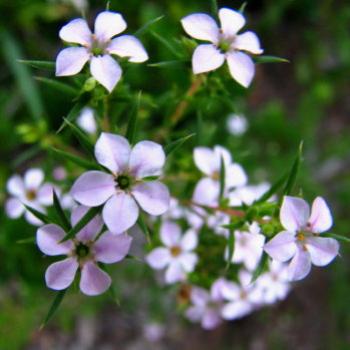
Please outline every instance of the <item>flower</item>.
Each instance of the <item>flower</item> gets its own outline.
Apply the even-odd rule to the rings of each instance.
[[[97,130],[97,124],[94,115],[94,111],[93,109],[89,107],[84,107],[77,118],[77,123],[79,127],[89,134],[95,134]]]
[[[154,269],[158,270],[166,268],[165,279],[166,283],[171,284],[176,282],[185,280],[186,274],[193,271],[198,260],[197,256],[193,251],[196,247],[198,243],[198,240],[196,232],[190,229],[183,235],[181,235],[181,229],[177,224],[169,222],[163,222],[163,223],[160,229],[160,238],[165,247],[160,247],[156,248],[149,253],[146,258],[147,263]]]
[[[190,298],[192,305],[186,310],[185,314],[188,319],[193,322],[201,322],[202,328],[209,330],[216,328],[222,321],[221,312],[222,307],[224,299],[223,298],[222,291],[223,285],[227,282],[222,278],[220,278],[214,282],[211,287],[210,292],[202,288],[198,287],[191,287],[191,293]]]
[[[260,226],[255,222],[249,225],[249,231],[241,231],[237,230],[234,232],[235,236],[234,243],[234,252],[232,258],[232,263],[243,263],[246,268],[250,271],[253,271],[257,266],[262,256],[265,239],[265,236],[260,233]],[[227,260],[228,258],[228,248],[225,253]]]
[[[241,270],[238,275],[239,283],[228,282],[223,286],[222,290],[222,294],[225,299],[230,301],[224,305],[222,309],[222,317],[228,320],[232,320],[244,317],[253,311],[255,307],[261,303],[262,299],[262,295],[261,290],[256,283],[251,283],[252,275],[248,272],[244,270]]]
[[[319,237],[320,233],[327,231],[332,225],[332,217],[329,209],[324,199],[318,196],[312,204],[311,215],[309,206],[307,202],[300,198],[285,196],[280,211],[280,220],[282,225],[286,230],[279,233],[268,242],[263,249],[274,259],[278,261],[284,262],[291,259],[288,269],[288,275],[290,280],[301,280],[311,271],[311,263],[317,266],[324,266],[328,264],[337,256],[339,249],[339,244],[335,239],[331,238]]]
[[[247,53],[257,55],[262,54],[263,50],[261,49],[259,40],[255,33],[248,31],[238,35],[238,31],[245,25],[245,18],[241,13],[227,8],[221,8],[218,14],[221,25],[220,29],[214,19],[208,15],[203,13],[197,13],[186,16],[181,21],[183,27],[187,34],[196,39],[210,42],[212,44],[201,44],[195,50],[192,57],[192,65],[194,74],[198,74],[214,70],[223,65],[226,59],[231,76],[240,84],[245,87],[249,86],[254,76],[255,72],[254,62]]]
[[[45,276],[46,283],[49,288],[56,290],[62,290],[68,288],[72,283],[79,268],[81,272],[80,285],[80,289],[84,294],[92,296],[100,294],[106,291],[111,285],[111,279],[108,274],[101,269],[97,263],[109,264],[118,262],[125,258],[130,248],[132,238],[125,234],[116,236],[107,231],[98,236],[104,224],[101,218],[98,214],[72,239],[61,243],[65,235],[64,231],[61,227],[54,224],[47,224],[37,230],[37,244],[40,250],[45,254],[50,256],[67,255],[67,258],[58,262],[51,264],[46,271]],[[79,206],[72,213],[71,221],[73,226],[77,224],[80,220],[88,211],[87,207]]]
[[[244,116],[235,114],[231,114],[228,116],[227,123],[227,128],[230,134],[237,136],[241,135],[245,133],[248,127],[248,123],[246,118]]]
[[[240,187],[229,193],[229,206],[240,206],[244,204],[247,205],[251,205],[269,190],[271,186],[267,183],[264,182],[257,185],[249,185]],[[268,200],[272,202],[275,198],[273,197]]]
[[[10,178],[7,183],[7,190],[12,197],[6,201],[5,208],[7,215],[11,218],[18,218],[24,213],[26,220],[31,224],[38,226],[43,223],[30,212],[26,210],[25,205],[37,210],[41,212],[45,212],[44,207],[52,204],[53,200],[53,185],[48,183],[43,183],[44,179],[44,175],[43,170],[36,168],[26,170],[23,179],[19,175],[15,175]]]
[[[214,206],[218,204],[220,185],[221,159],[223,159],[225,170],[225,190],[245,185],[247,181],[247,177],[242,167],[238,164],[232,162],[232,157],[228,150],[223,147],[217,145],[212,149],[205,147],[196,147],[194,150],[194,161],[198,169],[202,171],[206,176],[198,182],[194,190],[193,199],[194,202],[203,205]]]
[[[81,45],[63,49],[58,55],[56,59],[56,76],[67,76],[74,75],[80,72],[86,63],[90,61],[90,71],[93,77],[111,93],[115,86],[121,78],[122,70],[117,61],[113,59],[111,55],[116,55],[120,57],[127,57],[130,62],[140,63],[148,60],[148,55],[140,41],[136,37],[129,35],[124,35],[114,38],[118,34],[122,32],[126,29],[127,25],[121,14],[109,11],[103,11],[96,18],[94,28],[94,33],[91,32],[86,21],[81,18],[75,19],[71,21],[60,30],[59,35],[62,40],[69,43]]]
[[[71,190],[71,194],[76,201],[86,206],[93,207],[104,204],[102,215],[104,221],[110,231],[116,234],[122,233],[134,225],[139,215],[139,206],[148,213],[156,216],[165,213],[169,206],[170,196],[167,187],[157,180],[145,179],[149,177],[153,178],[160,175],[165,162],[165,153],[159,144],[149,141],[141,141],[132,148],[124,137],[108,133],[102,133],[95,145],[95,156],[99,164],[107,168],[111,172],[95,171],[89,171],[81,175],[74,184]]]

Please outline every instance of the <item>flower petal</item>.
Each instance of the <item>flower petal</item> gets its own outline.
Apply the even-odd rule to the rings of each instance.
[[[234,301],[238,300],[238,299],[240,295],[241,289],[237,283],[229,282],[228,281],[222,285],[221,291],[223,298],[228,299],[226,300]]]
[[[97,160],[100,164],[104,166],[114,173],[122,172],[126,170],[128,165],[131,149],[129,143],[127,139],[121,136],[103,132],[98,139],[95,146],[95,156]]]
[[[75,258],[67,258],[67,259],[51,264],[46,271],[45,276],[46,283],[49,288],[56,290],[62,290],[67,288],[73,281],[77,270],[79,265]]]
[[[131,246],[132,238],[125,233],[118,235],[114,235],[109,232],[105,232],[95,243],[93,247],[94,255],[96,260],[103,263],[109,264],[118,262],[125,258],[129,251]]]
[[[116,234],[120,234],[132,227],[135,223],[138,217],[139,213],[139,209],[134,199],[130,195],[123,192],[118,192],[109,199],[105,205],[102,212],[103,219],[108,228],[112,233]]]
[[[295,281],[300,280],[306,277],[309,273],[311,269],[311,260],[309,252],[305,250],[301,247],[298,247],[297,251],[290,263],[287,270],[288,270],[288,279],[291,281]]]
[[[338,255],[339,249],[339,245],[338,241],[332,238],[315,237],[311,237],[306,239],[306,247],[310,255],[312,263],[317,266],[323,266],[327,265]]]
[[[59,32],[59,37],[63,40],[70,43],[74,43],[86,46],[90,45],[91,41],[92,34],[87,23],[84,19],[78,18],[71,21],[67,24],[63,26]]]
[[[29,211],[27,209],[24,214],[26,221],[32,225],[36,226],[40,226],[43,225],[43,222],[40,220],[34,215]],[[41,212],[43,212],[45,211],[41,208],[37,207],[33,208]]]
[[[283,202],[280,211],[280,220],[282,225],[289,231],[294,232],[300,229],[303,229],[306,224],[308,220],[310,215],[310,211],[309,206],[306,201],[300,198],[287,196],[284,196]]]
[[[80,176],[75,182],[71,190],[71,194],[75,200],[84,205],[91,207],[98,206],[102,204],[115,193],[115,185],[113,176],[100,171],[88,171]]]
[[[123,35],[112,40],[108,46],[107,49],[110,54],[115,54],[121,57],[129,57],[129,62],[140,63],[148,60],[148,55],[145,49],[140,41],[135,37],[131,35]]]
[[[159,176],[165,163],[166,157],[162,146],[154,142],[150,141],[141,141],[136,144],[131,151],[129,165],[131,173],[137,178],[141,178],[149,176]]]
[[[22,198],[25,197],[25,187],[24,183],[22,179],[19,175],[13,175],[7,182],[7,191],[12,195],[16,197]]]
[[[42,183],[44,179],[44,173],[41,169],[37,168],[33,169],[31,169],[27,170],[24,176],[24,182],[26,189],[38,189],[39,187]]]
[[[151,181],[147,182],[141,183],[133,187],[132,194],[135,198],[137,202],[143,210],[152,215],[159,215],[163,214],[168,210],[170,202],[170,196],[168,188],[165,185],[158,181]]]
[[[67,255],[73,250],[74,246],[72,241],[70,240],[60,243],[66,234],[62,228],[57,225],[53,224],[48,224],[43,226],[37,230],[36,239],[37,244],[40,250],[45,254],[50,256],[63,255]]]
[[[204,307],[210,302],[210,296],[207,290],[203,289],[204,288],[196,287],[195,286],[191,288],[191,302],[195,305],[199,306]]]
[[[170,253],[168,249],[163,247],[159,247],[152,250],[146,257],[146,261],[152,268],[157,270],[165,268],[170,262],[171,258],[171,257]]]
[[[212,44],[202,44],[197,47],[194,52],[192,58],[192,65],[193,73],[196,74],[212,71],[222,66],[225,60],[225,56]]]
[[[321,197],[317,197],[312,204],[311,215],[308,221],[308,223],[311,227],[311,231],[315,233],[319,233],[324,232],[330,229],[333,223],[332,215],[328,206],[324,199]]]
[[[248,31],[242,34],[238,35],[237,36],[234,42],[234,48],[240,50],[250,52],[250,53],[258,55],[263,53],[263,50],[261,49],[260,42],[257,36],[254,32]]]
[[[178,260],[180,263],[184,271],[188,273],[193,272],[198,261],[198,258],[196,254],[194,253],[188,253],[186,252],[182,254]]]
[[[95,34],[100,41],[106,41],[116,35],[124,31],[127,27],[127,25],[121,14],[119,13],[108,11],[101,12],[96,18],[94,29]]]
[[[221,322],[222,320],[220,316],[219,310],[211,308],[209,308],[204,312],[201,324],[202,328],[206,330],[212,330],[218,326]]]
[[[90,70],[93,77],[110,92],[112,91],[120,79],[121,78],[122,70],[119,64],[109,55],[102,55],[104,56],[92,57],[91,59],[90,66]]]
[[[278,261],[283,262],[287,261],[293,257],[296,253],[296,245],[295,240],[296,242],[295,234],[287,231],[282,231],[265,244],[264,248],[265,252],[271,256],[274,259]]]
[[[227,55],[227,61],[230,73],[233,79],[237,81],[241,85],[246,88],[250,85],[253,78],[255,74],[255,67],[254,63],[250,57],[244,53],[240,52],[229,52]]]
[[[231,164],[225,169],[226,173],[225,182],[225,186],[228,188],[239,187],[244,186],[247,182],[247,176],[242,166],[236,163],[232,163],[234,164]]]
[[[74,75],[80,72],[90,57],[88,52],[86,48],[80,47],[70,47],[60,51],[56,59],[56,69],[55,76],[67,76]]]
[[[213,43],[218,43],[219,39],[219,29],[217,24],[213,18],[206,14],[200,13],[195,13],[182,18],[181,23],[186,33],[195,39],[209,41]]]
[[[190,251],[195,249],[198,243],[198,234],[193,229],[189,229],[183,236],[181,239],[181,248],[185,251]]]
[[[57,194],[57,189],[55,189],[53,185],[49,183],[47,183],[42,186],[39,189],[37,193],[37,199],[38,203],[44,206],[49,206],[53,204],[53,191],[55,190]]]
[[[11,198],[7,200],[5,204],[5,210],[8,217],[12,219],[18,218],[24,213],[25,209],[25,208],[21,201],[16,198]]]
[[[112,281],[109,275],[98,267],[94,262],[88,262],[84,264],[81,271],[80,289],[83,293],[87,295],[92,296],[98,295],[104,293],[110,286]]]
[[[196,147],[193,153],[195,165],[196,165],[198,169],[208,176],[211,176],[216,172],[220,171],[220,159],[214,151],[207,147]]]
[[[232,36],[236,35],[239,30],[245,25],[245,19],[243,15],[239,12],[228,8],[221,8],[219,11],[219,17],[221,25],[221,29],[224,35],[229,37]]]
[[[249,314],[253,309],[252,304],[251,306],[248,302],[242,301],[238,301],[236,302],[232,302],[225,305],[222,309],[222,317],[227,320],[232,320],[236,319],[241,318]]]
[[[194,203],[202,205],[213,206],[217,205],[218,204],[220,185],[218,181],[215,181],[210,178],[202,178],[197,184],[194,191],[193,198]]]
[[[160,228],[160,238],[163,243],[168,247],[171,247],[176,246],[180,244],[181,233],[181,229],[180,226],[175,223],[168,221],[164,221],[166,222],[163,222]]]
[[[186,275],[182,268],[182,266],[177,262],[172,262],[167,269],[165,275],[165,280],[167,284],[172,284],[177,282],[182,281],[186,278]]]

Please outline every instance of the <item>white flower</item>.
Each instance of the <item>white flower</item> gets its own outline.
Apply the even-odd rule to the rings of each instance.
[[[241,13],[227,8],[221,8],[218,13],[221,25],[220,29],[214,19],[207,14],[199,13],[192,14],[185,17],[181,20],[182,25],[187,34],[196,39],[210,42],[210,44],[203,44],[198,46],[193,53],[192,64],[194,74],[198,74],[214,70],[223,65],[226,59],[231,76],[240,84],[245,87],[249,86],[255,74],[255,69],[254,62],[247,53],[258,55],[262,53],[259,40],[255,33],[248,31],[238,35],[238,31],[245,25],[245,18]]]
[[[194,161],[198,169],[202,171],[206,176],[198,182],[194,190],[193,199],[194,202],[203,205],[214,206],[218,204],[220,184],[221,159],[223,159],[225,170],[225,190],[245,185],[247,181],[247,177],[242,167],[238,164],[232,162],[232,157],[228,150],[223,147],[217,145],[212,149],[205,147],[196,147],[194,150]]]
[[[95,134],[97,130],[97,125],[94,114],[94,110],[93,109],[89,107],[84,107],[77,118],[77,122],[78,126],[89,134]]]
[[[253,204],[253,202],[257,200],[265,193],[270,189],[270,184],[266,183],[260,183],[262,184],[254,185],[249,185],[238,188],[233,191],[229,193],[229,205],[232,206],[240,206],[244,204],[249,205]],[[274,198],[269,199],[274,201]]]
[[[208,216],[207,220],[207,224],[209,228],[210,228],[218,235],[224,236],[227,237],[228,235],[228,230],[222,226],[230,223],[230,216],[224,213],[219,211],[215,211],[214,214]]]
[[[265,241],[265,236],[260,233],[260,226],[256,223],[254,223],[249,226],[249,232],[236,230],[234,234],[235,235],[234,244],[234,252],[232,258],[232,263],[243,263],[248,270],[253,271],[257,266],[261,258]],[[225,253],[226,259],[228,259],[228,248]]]
[[[48,183],[43,183],[44,179],[44,172],[40,169],[34,168],[26,171],[24,175],[23,180],[19,175],[15,175],[10,178],[7,183],[7,190],[12,197],[7,200],[5,207],[7,215],[11,218],[18,218],[24,213],[26,219],[29,223],[37,226],[43,223],[24,207],[24,204],[40,212],[45,212],[44,207],[52,205],[53,199],[53,185]]]
[[[228,116],[227,123],[227,128],[230,134],[238,136],[239,135],[241,135],[245,133],[248,127],[248,123],[246,118],[244,116],[235,114],[231,114]]]
[[[114,38],[118,34],[122,32],[126,29],[127,25],[121,14],[109,11],[103,11],[96,17],[94,29],[94,33],[91,32],[86,21],[80,18],[72,20],[60,30],[59,35],[62,40],[69,43],[81,45],[82,46],[73,46],[62,50],[58,55],[56,61],[56,76],[67,76],[74,75],[80,72],[86,63],[90,60],[90,71],[93,77],[111,93],[115,86],[121,78],[122,70],[117,61],[113,59],[111,55],[116,55],[120,57],[127,57],[130,62],[143,62],[148,59],[148,55],[140,41],[136,37],[129,35],[124,35]]]
[[[187,273],[193,272],[198,259],[196,254],[192,251],[196,248],[198,241],[197,234],[193,230],[189,230],[182,236],[180,228],[177,224],[169,222],[164,222],[161,227],[160,232],[160,238],[165,247],[160,247],[156,248],[149,253],[146,258],[147,263],[154,269],[158,270],[166,268],[165,279],[166,283],[171,284],[176,282],[185,280]]]
[[[282,205],[280,212],[280,220],[282,225],[286,230],[279,233],[268,242],[263,249],[274,259],[278,261],[284,262],[291,259],[288,269],[288,275],[290,280],[301,280],[311,271],[311,263],[317,266],[324,266],[328,264],[337,256],[339,249],[339,244],[335,239],[331,238],[320,237],[320,233],[327,231],[332,225],[332,217],[329,209],[323,198],[318,197],[314,200],[311,211],[307,202],[300,198],[285,196]]]
[[[165,333],[165,329],[164,325],[154,322],[150,322],[152,323],[146,323],[143,327],[143,334],[145,338],[149,341],[153,343],[155,343],[159,341],[164,337]]]

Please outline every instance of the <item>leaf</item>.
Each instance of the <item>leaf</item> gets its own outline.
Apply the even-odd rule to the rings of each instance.
[[[143,178],[142,179],[142,180],[147,182],[148,181],[154,181],[160,178],[158,177],[160,176],[148,176]]]
[[[217,0],[210,0],[211,2],[211,12],[213,17],[217,20],[218,20],[218,7]]]
[[[197,114],[196,129],[196,143],[198,146],[202,144],[203,138],[203,117],[201,112],[199,110]]]
[[[67,289],[63,290],[62,290],[57,293],[44,320],[40,327],[40,330],[42,330],[47,324],[53,316],[62,302],[67,290]]]
[[[36,238],[34,237],[30,237],[28,238],[27,238],[19,240],[16,241],[17,244],[35,244],[36,242]]]
[[[169,143],[169,144],[164,147],[164,150],[167,156],[169,156],[169,154],[173,152],[179,148],[188,140],[194,136],[195,136],[195,132],[184,137],[180,138],[179,139]]]
[[[137,223],[142,232],[145,234],[148,244],[151,244],[151,236],[150,231],[148,227],[144,221],[142,215],[142,214],[138,217]]]
[[[280,186],[281,188],[287,179],[288,175],[287,173],[280,178],[271,186],[269,190],[268,190],[257,200],[252,204],[260,204],[266,201],[272,197],[278,190],[279,190]]]
[[[231,229],[229,232],[228,243],[228,258],[226,268],[226,270],[228,270],[232,262],[232,259],[234,252],[235,239],[234,230]]]
[[[67,160],[85,169],[90,170],[100,170],[101,168],[97,165],[91,162],[84,159],[78,157],[70,153],[51,147],[50,149],[49,147],[49,152],[52,152],[54,156],[61,158],[59,159]]]
[[[189,60],[168,60],[170,61],[165,61],[153,63],[148,64],[149,67],[158,68],[182,68],[183,64],[190,62]]]
[[[342,242],[350,243],[350,238],[345,236],[332,233],[327,233],[322,235],[324,237],[328,237],[333,238],[339,241],[344,241]]]
[[[177,47],[175,47],[173,43],[170,43],[169,39],[166,39],[157,33],[153,31],[151,31],[151,35],[167,48],[175,57],[182,58],[182,55]]]
[[[61,223],[62,228],[63,228],[67,231],[69,231],[71,229],[71,225],[61,205],[58,197],[55,190],[53,192],[53,205],[56,212],[57,217]]]
[[[142,35],[147,32],[152,25],[158,22],[164,18],[166,16],[162,15],[160,16],[155,18],[149,21],[134,33],[134,36],[138,37]]]
[[[221,203],[224,198],[225,186],[225,181],[226,173],[225,164],[223,156],[221,156],[220,163],[220,181],[219,198],[219,202]]]
[[[240,7],[238,11],[243,14],[248,3],[246,2],[244,2]]]
[[[239,221],[234,223],[222,225],[221,227],[226,228],[232,230],[236,230],[240,228],[245,224],[245,220],[241,220]]]
[[[96,207],[91,207],[88,211],[80,220],[65,236],[61,241],[62,242],[66,241],[72,238],[81,230],[97,215],[101,208],[100,206]]]
[[[283,193],[285,195],[289,195],[291,192],[296,180],[297,175],[299,170],[302,157],[303,144],[303,140],[301,143],[300,141],[298,152],[289,174],[288,177]]]
[[[287,59],[275,56],[267,55],[262,55],[254,57],[254,59],[255,63],[259,64],[270,63],[289,63],[291,62]]]
[[[76,97],[79,93],[79,90],[76,89],[72,87],[72,86],[56,80],[44,77],[35,77],[36,80],[61,93],[63,93],[72,97]]]
[[[75,104],[69,112],[67,116],[64,120],[64,121],[59,128],[56,133],[57,134],[61,132],[65,127],[67,125],[67,121],[72,122],[75,120],[75,119],[79,114],[83,108],[85,106],[86,102],[85,100],[80,100]]]
[[[135,141],[136,136],[137,124],[137,120],[139,112],[141,98],[142,92],[140,91],[137,96],[136,100],[133,106],[129,116],[129,122],[127,127],[126,136],[126,137],[131,145],[133,145]]]
[[[264,251],[257,267],[253,273],[252,276],[251,284],[255,282],[260,276],[263,273],[268,270],[268,267],[269,257],[265,251]]]
[[[28,60],[18,59],[17,62],[30,66],[34,68],[40,69],[51,70],[55,70],[55,62],[51,61],[33,60]]]
[[[54,220],[52,220],[45,214],[40,212],[35,209],[24,204],[23,204],[27,210],[31,213],[37,218],[44,223],[47,224],[54,222]]]

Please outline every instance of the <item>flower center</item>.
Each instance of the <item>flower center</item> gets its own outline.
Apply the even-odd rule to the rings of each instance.
[[[303,232],[299,232],[296,236],[297,240],[301,242],[305,241],[305,234]]]
[[[92,34],[92,41],[90,49],[90,51],[94,56],[98,56],[103,55],[108,44],[109,43],[99,41],[94,34],[93,36]]]
[[[32,201],[36,199],[37,195],[36,191],[34,190],[27,190],[26,194],[26,198],[28,201]]]
[[[124,175],[119,175],[115,180],[117,184],[120,189],[125,190],[129,188],[130,188],[131,184],[131,179],[128,175],[122,174]]]
[[[80,243],[76,246],[75,251],[76,255],[81,259],[86,257],[88,256],[90,252],[90,248],[86,245],[82,243]]]
[[[232,49],[232,45],[234,42],[236,38],[235,36],[231,37],[226,37],[222,36],[220,40],[218,45],[218,49],[223,53],[227,53],[228,52]]]
[[[218,181],[220,180],[220,173],[219,171],[215,171],[212,175],[213,176],[211,176],[213,180]]]
[[[178,246],[174,246],[170,248],[170,252],[173,257],[175,257],[179,256],[181,252],[181,248]]]

